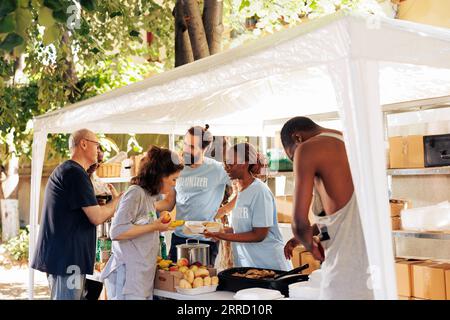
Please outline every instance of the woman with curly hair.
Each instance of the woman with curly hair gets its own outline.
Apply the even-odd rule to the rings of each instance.
[[[123,196],[113,219],[109,237],[113,240],[112,249],[112,254],[101,276],[105,283],[107,291],[108,299],[117,300],[148,300],[153,298],[153,281],[155,274],[160,241],[159,232],[167,231],[170,223],[164,223],[156,217],[156,211],[165,211],[175,199],[174,188],[178,177],[183,167],[179,160],[177,155],[169,150],[153,146],[149,150],[141,162],[138,175],[132,179],[130,187]],[[162,200],[163,194],[168,195]]]

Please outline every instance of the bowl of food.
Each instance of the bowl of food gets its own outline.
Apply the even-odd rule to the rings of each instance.
[[[209,222],[203,222],[203,225],[208,232],[220,232],[222,225],[220,223],[216,222],[211,222],[207,221]]]
[[[204,232],[206,228],[201,221],[187,221],[186,220],[185,225],[192,233],[200,234]]]

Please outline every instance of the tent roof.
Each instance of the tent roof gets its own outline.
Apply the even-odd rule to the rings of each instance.
[[[338,110],[332,72],[336,62],[345,59],[365,59],[379,62],[379,80],[381,104],[385,104],[450,95],[450,31],[398,20],[350,15],[342,12],[309,22],[219,54],[188,64],[139,82],[35,118],[34,130],[52,133],[69,132],[85,127],[98,132],[111,133],[172,133],[183,134],[190,125],[209,124],[213,133],[219,135],[270,135],[274,131],[264,125],[274,120],[300,115],[324,113]]]

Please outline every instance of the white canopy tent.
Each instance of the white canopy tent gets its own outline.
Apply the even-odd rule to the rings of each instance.
[[[383,123],[381,105],[413,100],[450,96],[450,31],[403,21],[352,15],[341,12],[272,35],[235,49],[200,60],[142,81],[39,117],[34,120],[34,134],[32,168],[30,222],[30,258],[33,254],[37,237],[39,197],[47,133],[68,133],[80,128],[88,128],[96,132],[109,133],[139,133],[184,134],[188,127],[208,123],[214,135],[269,136],[287,119],[294,116],[338,112],[342,125],[357,196],[371,268],[368,272],[368,284],[374,288],[376,299],[397,299],[389,215]],[[30,269],[30,287],[29,298],[33,297],[34,272]]]

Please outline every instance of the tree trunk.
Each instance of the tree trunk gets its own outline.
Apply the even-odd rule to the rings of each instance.
[[[210,55],[208,44],[199,7],[197,0],[184,0],[184,7],[187,18],[186,20],[191,44],[194,58],[196,60],[206,57]]]
[[[187,29],[187,25],[185,20],[184,5],[184,0],[177,0],[174,10],[173,14],[175,18],[175,67],[177,67],[194,61],[194,58],[188,32]]]
[[[203,24],[205,29],[207,41],[209,48],[210,54],[212,55],[221,51],[222,35],[224,29],[222,21],[223,13],[223,0],[204,0],[203,20]]]
[[[78,77],[77,77],[75,65],[73,59],[73,55],[71,50],[68,50],[68,52],[65,59],[66,69],[63,75],[63,80],[69,85],[66,85],[66,89],[73,90],[78,82]],[[69,48],[71,48],[71,42],[70,38],[69,33],[68,31],[64,32],[64,33],[62,37],[62,42]]]

